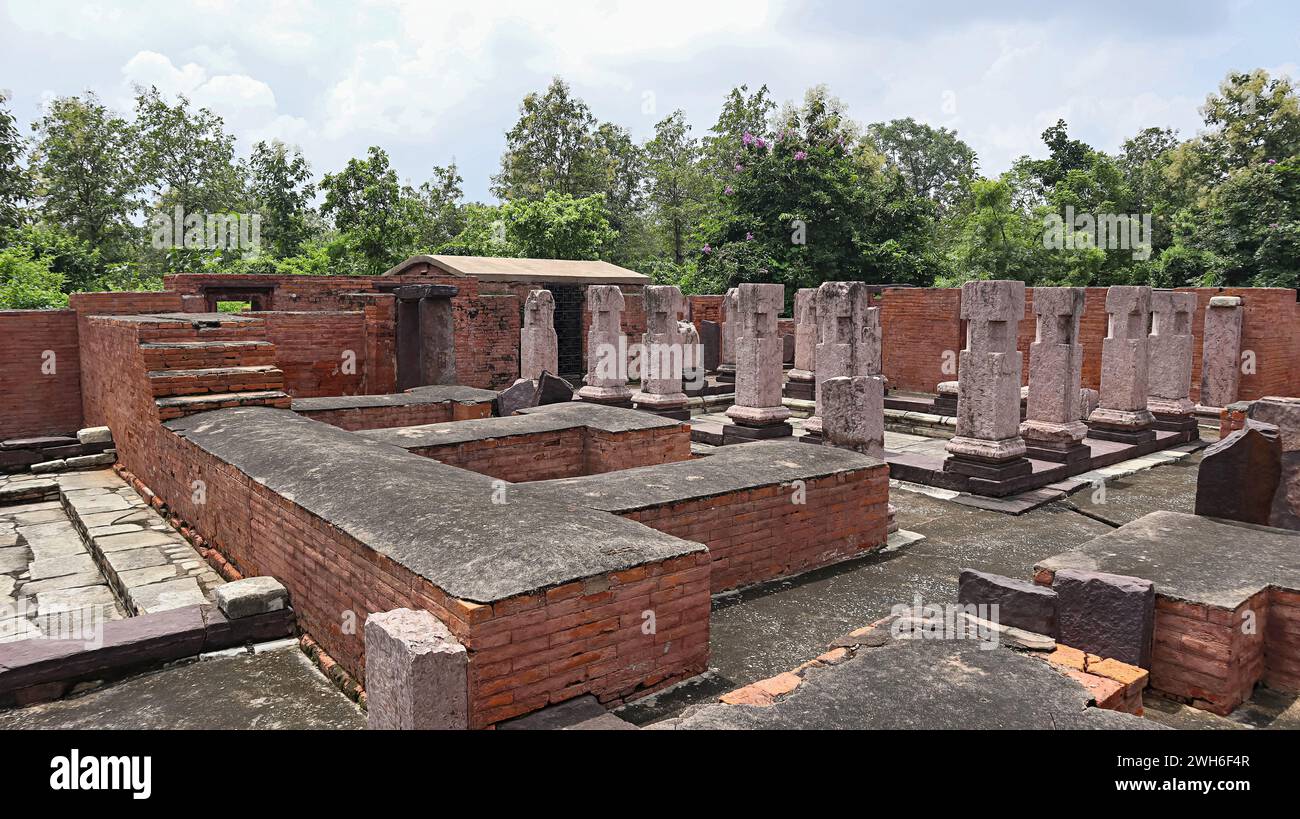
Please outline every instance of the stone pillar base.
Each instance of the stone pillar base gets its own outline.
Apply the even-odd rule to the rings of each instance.
[[[1172,414],[1153,412],[1154,420],[1153,429],[1161,431],[1169,431],[1183,433],[1187,442],[1199,440],[1200,436],[1199,429],[1199,423],[1194,415]]]
[[[631,407],[632,391],[626,387],[604,387],[584,386],[577,391],[578,400],[605,405],[625,407]]]
[[[1102,440],[1134,444],[1146,443],[1155,439],[1154,425],[1155,419],[1148,410],[1129,411],[1100,407],[1089,416],[1087,423],[1089,430],[1088,437],[1098,440]]]
[[[631,397],[633,408],[660,416],[677,420],[689,420],[691,416],[687,405],[687,396],[683,393],[665,395],[636,392]]]
[[[795,370],[790,373],[790,377],[785,384],[783,393],[785,397],[797,400],[815,401],[815,380],[796,379],[795,374],[803,371]]]
[[[1033,459],[1065,464],[1071,467],[1082,467],[1086,469],[1091,459],[1091,450],[1089,446],[1080,442],[1065,442],[1043,441],[1026,439],[1026,456]]]
[[[792,436],[794,430],[789,423],[782,423],[757,427],[731,423],[723,425],[723,444],[727,445],[762,440],[767,440]]]
[[[944,462],[943,471],[991,482],[1001,483],[1032,475],[1033,467],[1029,460],[1023,457],[1001,462],[993,462],[961,455],[950,455]]]
[[[721,364],[718,368],[716,376],[717,380],[721,382],[734,383],[736,380],[736,364]]]
[[[896,520],[896,514],[897,510],[895,505],[890,502],[887,506],[887,518],[888,522],[887,527],[887,534],[892,534],[897,532],[900,527]]]
[[[783,406],[765,407],[749,407],[738,405],[733,405],[727,409],[725,413],[735,424],[753,427],[761,427],[785,424],[786,420],[791,416],[791,411]]]

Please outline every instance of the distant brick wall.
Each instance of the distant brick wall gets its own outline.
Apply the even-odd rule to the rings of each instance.
[[[276,346],[276,365],[284,372],[284,390],[294,398],[363,394],[366,383],[367,353],[366,317],[361,312],[263,312],[245,314],[261,318],[265,323],[265,337]],[[350,354],[352,372],[346,372],[349,359]]]
[[[1252,400],[1271,395],[1300,395],[1300,334],[1300,311],[1297,307],[1296,291],[1282,288],[1183,288],[1181,292],[1196,292],[1197,306],[1193,319],[1193,371],[1191,399],[1197,400],[1199,395],[1203,349],[1204,317],[1210,298],[1220,295],[1242,297],[1244,310],[1241,349],[1254,352],[1255,373],[1242,373],[1237,400]]]
[[[806,504],[792,503],[793,486],[774,485],[647,508],[624,514],[628,518],[679,538],[706,544],[712,561],[712,594],[792,575],[864,554],[883,545],[887,540],[888,466],[882,465],[805,482]]]
[[[83,426],[81,378],[77,317],[75,311],[0,311],[0,440],[75,432]]]
[[[612,433],[580,427],[412,449],[413,453],[485,475],[516,483],[569,478],[643,466],[648,466],[687,460],[691,457],[689,432],[686,427],[679,426]]]
[[[879,306],[882,332],[882,367],[892,389],[908,391],[934,392],[938,382],[957,379],[956,371],[944,372],[944,360],[951,360],[965,346],[960,311],[960,289],[889,288],[884,291],[883,298],[872,303]]]
[[[702,322],[707,320],[716,323],[721,322],[721,314],[724,295],[693,295],[688,297],[691,317],[698,330]]]
[[[462,350],[457,346],[457,370],[462,384],[489,389],[502,389],[511,385],[519,376],[519,352],[521,321],[521,302],[514,295],[483,295],[469,309],[465,319],[472,328],[470,335],[471,340],[462,363]]]
[[[466,404],[455,402],[412,404],[397,406],[363,407],[326,410],[312,410],[294,409],[300,414],[313,420],[351,431],[380,429],[431,424],[491,417],[492,403]]]

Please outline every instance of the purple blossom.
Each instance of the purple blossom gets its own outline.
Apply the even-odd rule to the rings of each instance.
[[[703,253],[707,255],[712,253],[712,249],[710,245],[706,243],[701,249]]]
[[[1268,165],[1274,165],[1278,162],[1274,159],[1270,159],[1266,161]]]
[[[731,185],[727,185],[724,190],[724,195],[731,195],[735,192]]]
[[[760,149],[764,149],[767,147],[767,143],[763,139],[757,138],[754,144]]]
[[[754,237],[753,236],[752,232],[747,232],[745,237],[747,242],[748,241],[752,241]]]
[[[744,168],[745,167],[741,164],[737,163],[735,166],[735,171],[738,172],[743,172]]]
[[[750,146],[754,144],[755,140],[754,136],[747,131],[743,133],[742,140],[743,145]]]
[[[793,158],[797,161],[802,161],[807,159],[808,155],[806,151],[800,150],[795,153]]]

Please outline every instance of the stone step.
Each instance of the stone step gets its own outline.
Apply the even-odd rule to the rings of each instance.
[[[155,403],[158,408],[160,419],[164,421],[211,410],[243,406],[264,406],[289,409],[292,401],[289,395],[279,389],[260,391],[221,393],[169,397],[156,399]]]
[[[147,342],[140,345],[146,370],[151,371],[198,369],[253,366],[273,366],[275,362],[275,345],[268,341],[226,340],[222,341]]]
[[[281,390],[284,385],[283,372],[276,367],[267,365],[250,366],[222,367],[150,371],[148,375],[155,398],[192,395],[239,392]]]

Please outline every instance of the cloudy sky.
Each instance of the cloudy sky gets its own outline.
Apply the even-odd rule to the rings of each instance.
[[[768,84],[778,101],[799,98],[808,86],[824,82],[862,123],[907,116],[953,128],[978,151],[985,174],[1001,173],[1019,154],[1041,155],[1040,131],[1064,117],[1076,136],[1110,151],[1142,126],[1170,126],[1189,136],[1201,125],[1197,109],[1228,71],[1257,68],[1300,76],[1300,5],[1293,0],[1210,2],[947,2],[851,2],[847,0],[642,0],[638,2],[580,2],[524,0],[339,0],[189,0],[75,3],[56,0],[11,0],[0,8],[0,82],[21,122],[31,123],[49,98],[93,90],[111,105],[129,111],[133,85],[150,83],[169,93],[182,92],[223,116],[245,152],[257,139],[278,138],[301,147],[318,175],[336,169],[374,143],[387,149],[402,177],[419,184],[434,164],[458,161],[469,198],[484,199],[522,95],[562,75],[601,119],[617,122],[644,139],[657,121],[680,107],[700,134],[715,120],[724,95],[732,86]]]

